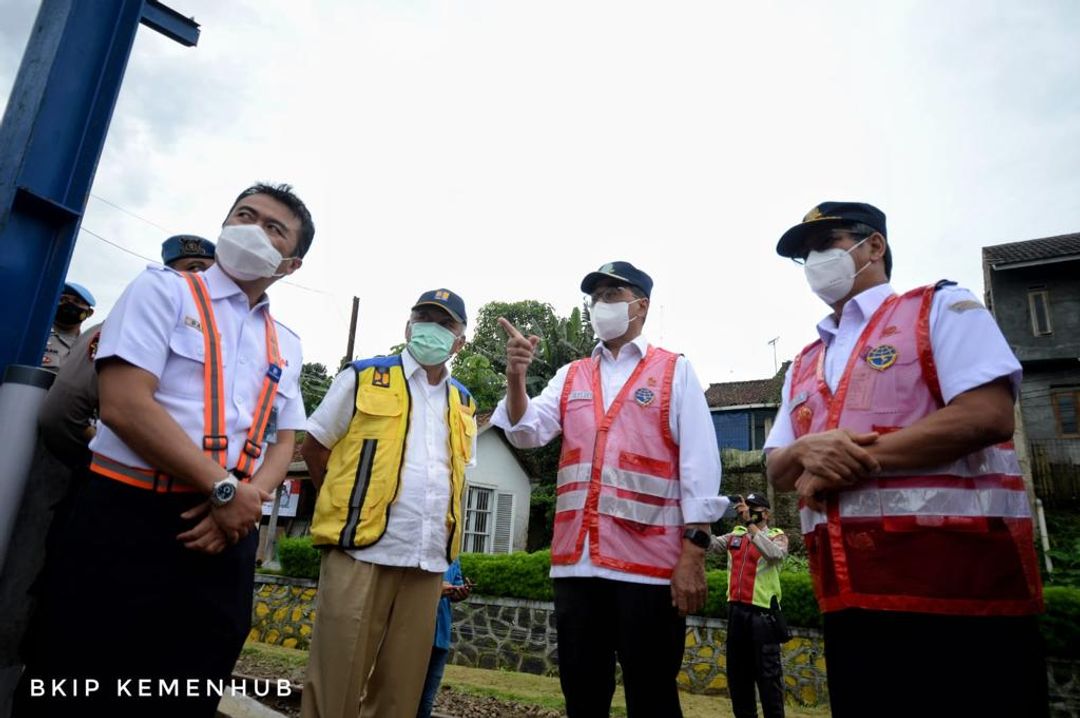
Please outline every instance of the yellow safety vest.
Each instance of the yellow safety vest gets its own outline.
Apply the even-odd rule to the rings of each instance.
[[[411,398],[400,354],[358,361],[351,364],[356,376],[355,411],[346,434],[332,447],[323,484],[318,494],[311,532],[315,546],[360,549],[376,543],[385,532],[391,507],[397,495],[410,416]],[[447,559],[452,561],[460,551],[463,520],[461,507],[466,465],[471,459],[473,440],[477,430],[475,416],[476,405],[468,390],[454,378],[447,381],[450,467],[450,499],[446,516],[448,532]]]

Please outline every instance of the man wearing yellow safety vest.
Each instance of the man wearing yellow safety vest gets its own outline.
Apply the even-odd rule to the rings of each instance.
[[[257,531],[262,505],[283,481],[293,452],[294,431],[303,427],[304,411],[299,385],[302,357],[299,337],[271,317],[266,290],[279,279],[298,270],[315,234],[309,211],[288,185],[256,184],[240,194],[227,215],[217,245],[216,264],[200,274],[152,265],[128,286],[103,326],[96,354],[101,422],[89,449],[93,452],[89,479],[79,491],[47,569],[39,634],[33,640],[16,708],[18,718],[79,715],[212,717],[250,627]]]
[[[712,539],[711,551],[729,553],[728,572],[728,622],[726,660],[729,693],[735,718],[752,718],[756,717],[755,684],[760,695],[764,718],[782,718],[784,714],[784,692],[780,657],[781,627],[777,624],[781,591],[779,574],[788,549],[788,540],[781,529],[768,527],[771,506],[765,496],[751,492],[735,506],[741,523],[728,534]]]
[[[464,519],[462,503],[466,467],[474,465],[476,435],[475,402],[467,389],[448,374],[447,361],[463,347],[467,318],[463,299],[445,288],[424,292],[413,307],[405,328],[406,346],[402,354],[355,361],[337,377],[309,421],[302,451],[318,493],[312,528],[314,544],[328,549],[322,559],[315,622],[301,711],[306,718],[415,718],[426,675],[444,572],[460,551]]]

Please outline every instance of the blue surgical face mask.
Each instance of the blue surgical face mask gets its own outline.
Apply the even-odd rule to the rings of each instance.
[[[411,323],[410,337],[407,344],[407,349],[416,361],[423,366],[434,366],[441,365],[449,359],[454,344],[458,336],[439,324],[430,322]]]

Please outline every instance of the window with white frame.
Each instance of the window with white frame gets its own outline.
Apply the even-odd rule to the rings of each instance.
[[[1048,292],[1045,288],[1032,288],[1028,293],[1029,301],[1029,306],[1033,335],[1040,336],[1052,334],[1052,330]]]
[[[479,553],[508,553],[512,551],[513,503],[514,494],[498,492],[493,488],[478,486],[469,486],[466,494],[465,521],[462,550],[466,552]]]

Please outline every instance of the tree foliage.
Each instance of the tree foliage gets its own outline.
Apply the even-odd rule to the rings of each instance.
[[[320,363],[314,362],[312,363],[304,363],[301,368],[300,385],[302,397],[306,414],[310,416],[321,402],[325,395],[332,380],[327,371],[326,366]]]

